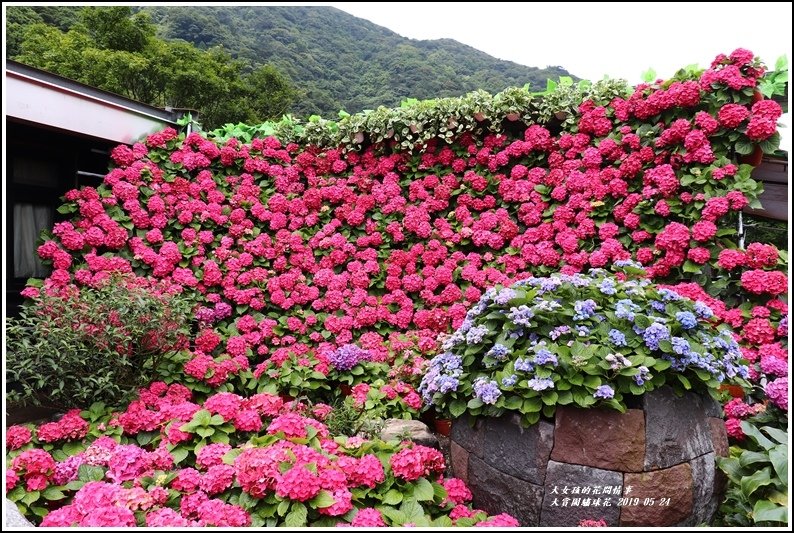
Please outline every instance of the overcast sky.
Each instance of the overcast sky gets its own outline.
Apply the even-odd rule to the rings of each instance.
[[[792,4],[771,2],[717,3],[601,3],[597,4],[503,3],[462,3],[454,4],[426,3],[339,3],[330,4],[349,13],[388,28],[403,36],[416,39],[452,38],[496,57],[529,66],[559,65],[580,78],[595,80],[607,75],[637,83],[645,70],[652,67],[662,79],[671,76],[678,68],[694,63],[705,66],[719,53],[729,53],[737,47],[749,48],[772,67],[780,54],[791,58],[792,28]],[[791,150],[791,133],[784,131],[784,149]],[[791,125],[788,114],[784,122]]]

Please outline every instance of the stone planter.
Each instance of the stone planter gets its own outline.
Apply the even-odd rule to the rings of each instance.
[[[451,458],[454,475],[467,482],[474,496],[474,505],[491,513],[507,512],[516,517],[523,526],[572,527],[584,518],[605,519],[608,526],[691,526],[710,522],[725,486],[722,475],[715,465],[715,455],[728,456],[727,436],[718,403],[690,393],[679,398],[667,387],[644,395],[641,407],[622,413],[613,410],[558,407],[554,423],[542,420],[528,429],[520,428],[517,415],[477,420],[472,428],[467,418],[455,420],[451,433]]]

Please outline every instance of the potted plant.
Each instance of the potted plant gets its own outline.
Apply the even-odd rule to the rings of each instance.
[[[639,264],[617,262],[625,270],[617,276],[600,269],[581,274],[526,279],[507,287],[490,289],[468,313],[461,327],[442,344],[443,352],[433,359],[419,389],[425,401],[455,419],[452,430],[453,466],[458,477],[467,478],[484,508],[501,506],[517,490],[519,508],[502,507],[519,513],[524,523],[566,525],[550,492],[555,485],[597,483],[598,475],[619,484],[636,483],[638,493],[656,490],[665,484],[675,487],[689,498],[689,506],[648,520],[662,520],[657,524],[644,521],[643,514],[617,505],[625,493],[617,494],[611,515],[605,517],[610,525],[671,525],[706,518],[714,509],[694,496],[693,476],[703,471],[714,477],[714,454],[721,451],[726,432],[712,396],[723,381],[747,377],[739,348],[726,326],[718,327],[711,309],[643,279]],[[488,500],[496,479],[506,487],[515,487],[499,501]],[[712,502],[714,490],[698,492],[702,499]],[[569,513],[567,521],[576,526],[578,513]],[[667,505],[675,508],[672,492]]]

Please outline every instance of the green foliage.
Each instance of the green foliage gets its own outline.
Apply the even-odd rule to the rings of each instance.
[[[8,31],[12,32],[14,45],[9,52],[10,57],[32,66],[53,72],[72,79],[160,107],[189,108],[198,110],[201,122],[208,127],[215,127],[228,120],[256,122],[284,115],[295,96],[289,80],[275,66],[264,64],[256,68],[243,61],[235,59],[220,47],[202,50],[185,41],[167,41],[155,36],[156,29],[147,12],[132,13],[130,7],[85,7],[79,13],[80,22],[74,23],[65,32],[52,25],[46,24],[36,11],[16,11],[16,7],[8,10],[14,14],[14,27],[8,26]]]
[[[306,143],[324,147],[342,146],[350,150],[359,150],[373,143],[392,143],[394,150],[411,149],[436,138],[452,144],[462,133],[514,133],[532,124],[556,123],[569,127],[574,127],[577,115],[576,109],[584,99],[590,99],[600,105],[606,105],[615,97],[626,97],[632,91],[624,80],[604,80],[596,83],[557,84],[543,92],[531,93],[527,89],[514,87],[493,95],[483,90],[474,91],[463,96],[428,100],[406,100],[397,108],[379,107],[375,110],[354,114],[340,114],[339,120],[328,120],[315,116],[306,121],[287,115],[279,121],[254,126],[230,123],[210,133],[219,143],[233,137],[248,143],[252,138],[274,135],[284,142]]]
[[[786,431],[767,426],[757,427],[749,420],[741,421],[741,427],[747,439],[742,448],[735,446],[731,448],[729,458],[717,458],[717,464],[730,480],[730,485],[720,510],[722,525],[731,526],[778,527],[788,525],[788,435]]]
[[[251,118],[217,115],[221,119],[208,122],[211,128],[223,122],[257,122],[289,112],[306,117],[315,114],[325,117],[336,116],[339,109],[355,112],[384,106],[396,106],[407,97],[421,99],[455,96],[479,89],[497,93],[507,87],[528,84],[530,89],[539,90],[546,86],[546,79],[569,75],[562,67],[535,68],[497,59],[475,49],[450,39],[419,41],[403,37],[389,30],[330,7],[268,6],[206,7],[202,6],[178,7],[144,7],[141,12],[150,14],[161,37],[185,41],[204,51],[220,46],[231,55],[254,67],[271,64],[295,85],[298,93],[279,113]],[[260,100],[260,105],[282,100],[277,93]],[[19,25],[12,32],[9,25],[9,34],[19,40]],[[35,12],[73,8],[34,8]],[[9,49],[9,57],[16,55],[19,49]],[[9,13],[24,8],[10,7]]]
[[[368,438],[376,437],[380,432],[383,426],[383,419],[378,417],[378,415],[367,411],[362,412],[361,410],[355,408],[350,400],[346,399],[347,400],[337,403],[324,422],[328,429],[331,435],[353,436],[358,435]]]
[[[88,406],[97,401],[115,404],[121,401],[138,386],[152,380],[160,363],[181,347],[190,329],[191,303],[182,296],[157,296],[145,288],[126,283],[117,277],[96,288],[85,287],[73,295],[53,296],[43,293],[23,309],[20,317],[7,319],[7,381],[12,384],[7,397],[9,402],[30,405],[45,405],[63,409]]]
[[[759,89],[766,98],[771,98],[775,96],[784,96],[787,94],[788,80],[788,62],[786,56],[784,55],[777,59],[774,70],[767,71],[759,83]],[[786,106],[783,111],[786,111],[787,103],[783,97],[781,105]]]

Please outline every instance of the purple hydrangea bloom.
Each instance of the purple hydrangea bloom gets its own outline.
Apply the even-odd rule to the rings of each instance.
[[[481,400],[485,404],[494,405],[501,395],[501,392],[496,381],[490,381],[485,378],[481,377],[475,380],[473,386],[475,397]]]
[[[331,353],[328,358],[330,363],[338,370],[343,371],[347,371],[353,368],[357,363],[369,360],[371,356],[370,352],[362,349],[355,345],[351,344],[346,344]]]
[[[217,302],[214,307],[215,316],[215,320],[222,320],[232,315],[232,309],[231,305],[225,302]]]
[[[649,370],[646,366],[640,366],[638,369],[639,373],[634,376],[635,383],[639,386],[643,386],[646,381],[651,377]]]
[[[550,378],[536,378],[529,379],[528,383],[528,387],[536,391],[542,391],[547,389],[554,388],[554,381]]]
[[[595,398],[602,399],[610,399],[614,398],[615,391],[608,385],[600,385],[596,390],[593,395]]]
[[[515,362],[514,365],[515,370],[525,372],[531,372],[534,368],[534,366],[530,359],[523,359],[519,357]]]
[[[566,325],[562,325],[554,328],[550,333],[549,336],[551,340],[555,340],[561,336],[571,331],[570,327]]]
[[[210,308],[201,306],[196,312],[195,316],[198,321],[202,323],[212,323],[215,319],[216,314],[214,310]]]
[[[666,310],[666,306],[664,302],[657,300],[651,300],[650,303],[652,309],[658,312],[665,312]]]

